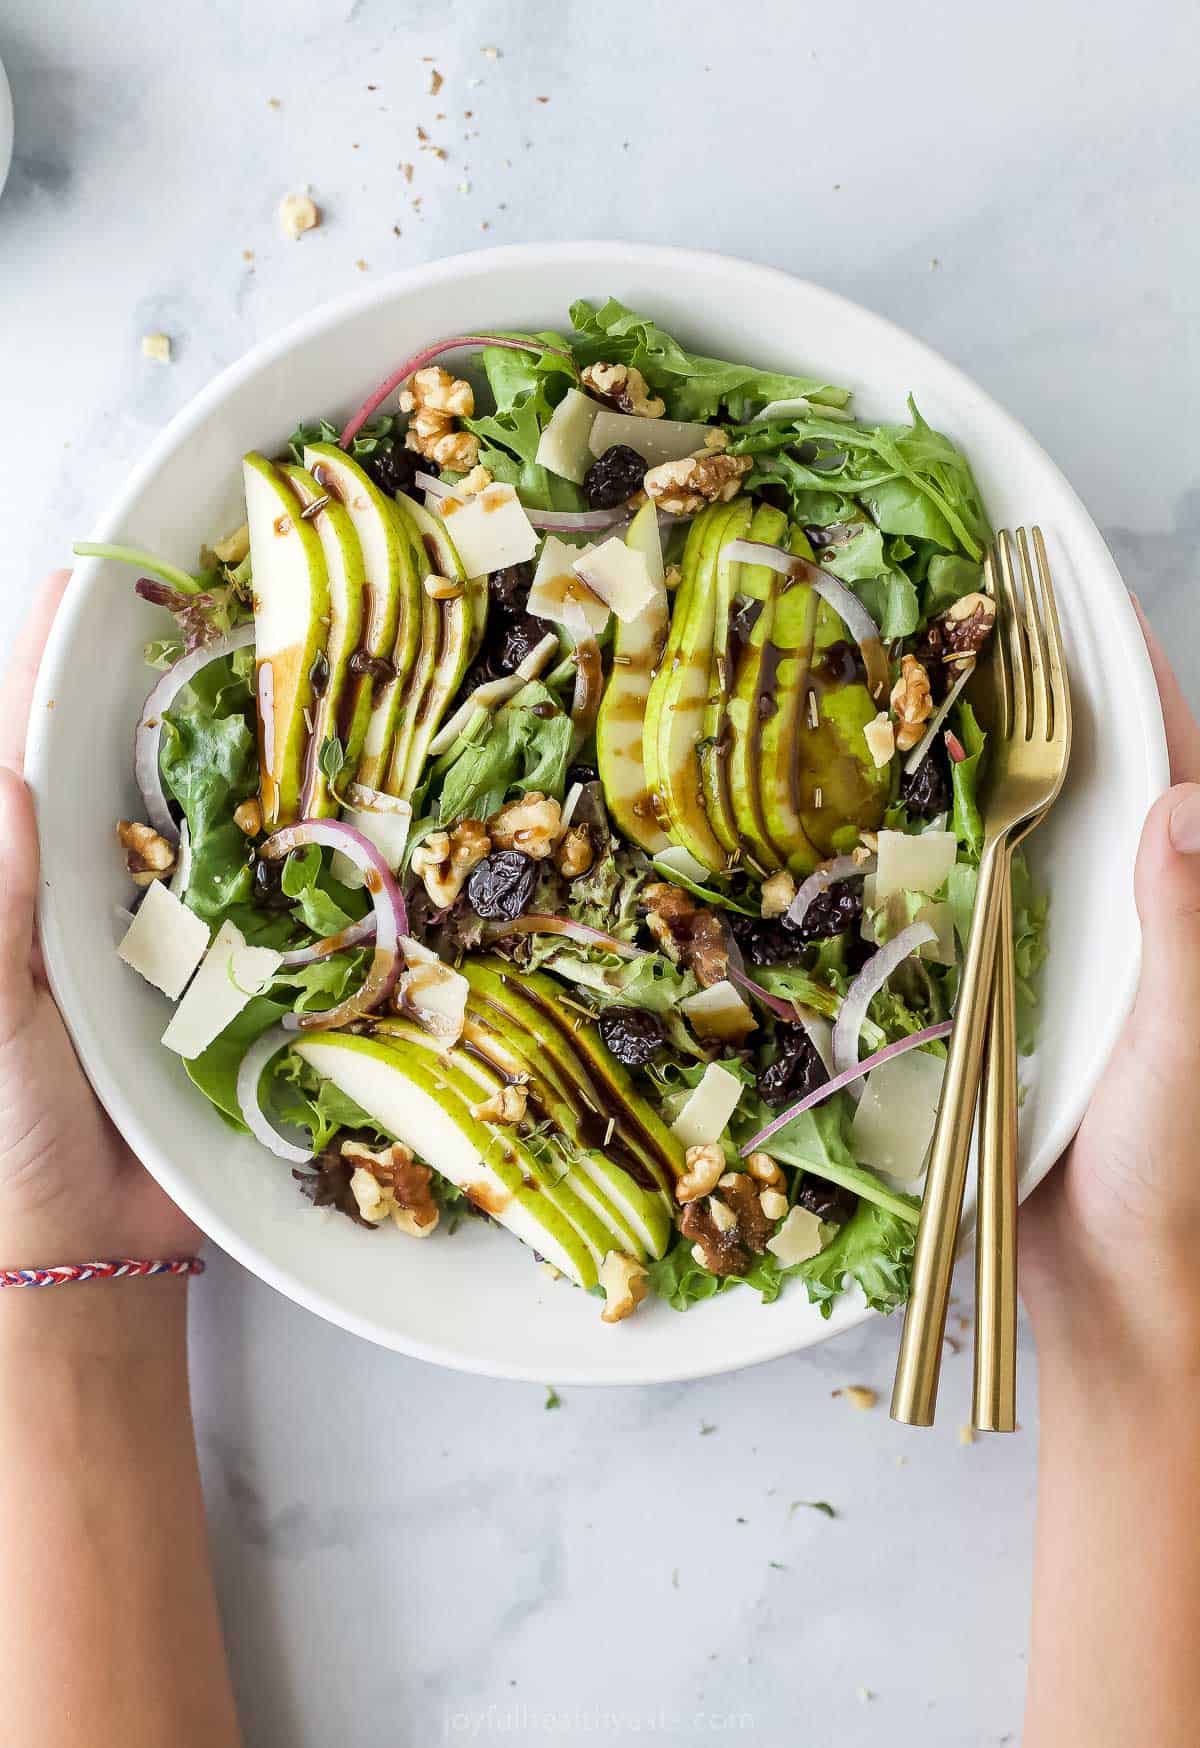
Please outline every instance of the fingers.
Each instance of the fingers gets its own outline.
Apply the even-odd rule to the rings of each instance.
[[[1149,622],[1136,595],[1132,599],[1143,631],[1154,671],[1162,706],[1170,759],[1172,783],[1200,782],[1200,727],[1184,695],[1168,658]]]
[[[13,770],[0,766],[0,1030],[6,1037],[23,1016],[33,987],[31,960],[39,871],[39,849],[32,797],[20,777]]]
[[[0,697],[0,764],[18,772],[22,769],[31,700],[38,670],[53,618],[70,578],[70,571],[58,571],[51,574],[38,592],[14,647]]]
[[[1136,869],[1135,887],[1143,937],[1143,964],[1137,1004],[1138,1022],[1176,1050],[1195,1041],[1200,1002],[1200,782],[1176,785],[1153,806],[1144,828]]]

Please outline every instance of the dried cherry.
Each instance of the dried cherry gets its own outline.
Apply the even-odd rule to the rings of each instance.
[[[591,466],[584,478],[583,490],[590,507],[602,509],[617,507],[627,502],[641,487],[648,465],[644,457],[627,445],[617,444],[609,447]]]
[[[800,1025],[778,1024],[775,1029],[776,1057],[758,1076],[758,1090],[764,1101],[775,1108],[808,1096],[829,1079],[828,1071],[806,1031]]]
[[[599,1029],[603,1042],[614,1057],[628,1067],[643,1067],[653,1059],[664,1042],[665,1034],[661,1020],[652,1013],[641,1009],[614,1006],[606,1009],[599,1018]]]
[[[492,853],[477,864],[469,876],[466,889],[468,901],[479,917],[486,919],[499,919],[510,921],[521,915],[531,896],[538,872],[537,865],[533,859],[517,850],[500,850]]]

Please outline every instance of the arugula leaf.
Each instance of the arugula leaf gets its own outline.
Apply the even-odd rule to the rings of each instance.
[[[350,444],[349,452],[352,457],[361,460],[374,456],[382,446],[399,435],[401,422],[398,416],[376,413],[358,432]],[[299,422],[289,437],[289,449],[297,465],[303,466],[305,446],[317,442],[340,443],[340,428],[326,419],[315,422]]]
[[[497,479],[514,486],[528,508],[579,510],[587,507],[578,487],[536,464],[536,453],[542,432],[557,403],[578,378],[570,358],[560,355],[567,342],[550,331],[522,337],[546,342],[548,350],[532,352],[486,347],[481,356],[496,410],[462,421],[481,441],[480,460]]]
[[[552,693],[538,682],[530,682],[515,697],[482,722],[478,738],[466,744],[443,773],[437,808],[437,822],[444,824],[464,817],[489,818],[512,796],[536,790],[561,800],[571,751],[572,723]]]
[[[581,366],[600,360],[629,363],[640,370],[651,388],[665,399],[667,414],[674,419],[700,421],[714,417],[723,405],[742,419],[771,400],[803,397],[835,408],[844,406],[850,398],[850,390],[823,384],[819,380],[768,371],[687,352],[651,319],[634,313],[613,297],[597,308],[583,299],[570,306],[570,317],[577,336],[573,349]]]
[[[330,1081],[322,1079],[315,1070],[292,1050],[276,1059],[271,1082],[275,1114],[282,1122],[308,1131],[315,1151],[319,1153],[327,1147],[334,1134],[341,1128],[376,1130],[377,1126],[368,1114]]]
[[[926,573],[923,603],[924,616],[928,619],[936,618],[962,596],[980,589],[981,569],[979,564],[956,554],[937,554],[930,559]]]
[[[663,954],[648,950],[637,959],[625,960],[598,950],[563,942],[561,937],[549,936],[545,939],[555,944],[539,961],[542,967],[567,981],[588,989],[603,1004],[616,1004],[641,1008],[669,1018],[676,1013],[681,1001],[698,990],[699,986],[693,973],[679,968]]]
[[[848,1095],[842,1091],[795,1118],[771,1138],[768,1149],[772,1157],[855,1192],[863,1201],[871,1202],[898,1219],[916,1225],[920,1206],[911,1198],[889,1188],[872,1170],[859,1164],[849,1146],[849,1124],[853,1109]],[[747,1137],[773,1114],[762,1106],[752,1127],[745,1130]]]
[[[882,576],[855,584],[855,591],[879,626],[882,637],[889,640],[910,636],[918,627],[921,615],[917,591],[911,579],[901,570],[889,570]]]
[[[247,838],[232,819],[235,808],[258,791],[258,769],[250,678],[254,652],[246,651],[207,665],[178,695],[163,721],[160,764],[165,785],[187,816],[193,861],[185,903],[210,923],[221,920],[233,906],[249,902],[252,878]]]
[[[906,1301],[910,1291],[912,1258],[915,1246],[915,1224],[863,1199],[854,1215],[818,1255],[780,1273],[798,1275],[806,1284],[810,1301],[818,1305],[824,1318],[831,1315],[833,1302],[844,1289],[847,1278],[859,1283],[871,1308],[888,1314]]]
[[[978,798],[978,788],[987,736],[977,721],[972,705],[961,699],[956,707],[957,733],[967,755],[967,759],[951,764],[953,799],[952,827],[964,852],[972,862],[978,863],[983,848],[983,823]]]
[[[764,1303],[774,1302],[781,1289],[783,1274],[773,1253],[755,1258],[746,1276],[717,1276],[697,1262],[693,1255],[690,1241],[680,1236],[662,1258],[649,1264],[648,1283],[651,1290],[678,1311],[686,1311],[693,1305],[742,1284],[757,1288]]]
[[[284,862],[281,877],[282,892],[294,901],[306,926],[321,939],[337,933],[365,914],[366,905],[361,894],[352,893],[333,878],[326,868],[320,846],[311,844],[291,853]]]
[[[236,1092],[236,1081],[242,1059],[250,1045],[273,1025],[277,1024],[291,1007],[290,1001],[277,999],[274,994],[254,997],[234,1020],[199,1057],[183,1062],[188,1076],[232,1127],[245,1132]]]

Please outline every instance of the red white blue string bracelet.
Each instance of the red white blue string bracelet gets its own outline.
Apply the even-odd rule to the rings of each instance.
[[[120,1259],[70,1264],[38,1269],[0,1270],[0,1288],[12,1286],[46,1287],[87,1281],[164,1275],[191,1276],[203,1273],[207,1264],[195,1256],[186,1258],[151,1260]]]

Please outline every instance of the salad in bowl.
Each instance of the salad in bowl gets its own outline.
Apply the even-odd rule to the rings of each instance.
[[[611,1324],[658,1296],[679,1310],[742,1282],[772,1301],[792,1278],[825,1313],[852,1282],[882,1311],[903,1302],[982,836],[978,794],[988,749],[968,689],[995,615],[981,575],[990,529],[966,457],[911,407],[902,425],[859,422],[844,387],[690,353],[649,318],[615,301],[573,304],[565,332],[455,334],[404,360],[346,424],[301,423],[285,453],[242,457],[246,521],[202,551],[194,574],[133,547],[77,547],[134,566],[137,593],[165,613],[145,658],[158,673],[136,727],[134,761],[142,814],[116,828],[135,890],[119,954],[174,1003],[161,1042],[226,1122],[257,1137],[315,1204],[398,1247],[481,1218],[507,1230],[563,1281],[596,1293]],[[1018,857],[1014,905],[1026,1041],[1046,911]]]

